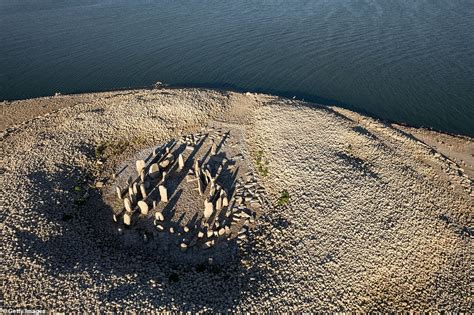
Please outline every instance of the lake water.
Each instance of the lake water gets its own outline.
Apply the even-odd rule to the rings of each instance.
[[[174,85],[212,87],[272,93],[327,104],[335,104],[389,120],[474,136],[474,0],[446,0],[323,0],[212,0],[0,0],[0,99],[17,99],[51,95],[58,91],[67,93],[147,86],[159,81]]]

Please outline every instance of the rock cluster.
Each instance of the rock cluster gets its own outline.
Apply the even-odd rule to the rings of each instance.
[[[191,248],[209,249],[221,241],[236,239],[239,243],[245,238],[250,226],[254,224],[257,216],[257,210],[261,207],[263,188],[257,184],[256,178],[249,172],[245,173],[246,181],[241,178],[234,180],[224,177],[223,172],[229,174],[230,166],[235,166],[235,160],[226,158],[223,146],[230,137],[230,131],[222,135],[218,145],[214,136],[207,140],[208,134],[200,133],[184,136],[178,141],[173,140],[153,150],[146,159],[135,160],[136,174],[128,177],[125,187],[116,186],[115,191],[121,205],[113,210],[113,219],[119,226],[120,231],[144,227],[139,221],[153,220],[153,230],[146,228],[142,240],[149,241],[148,234],[165,233],[179,237],[174,243],[182,252],[186,252]],[[193,198],[187,203],[201,204],[200,210],[195,214],[199,219],[183,226],[172,223],[172,215],[164,212],[167,207],[176,207],[176,199],[171,206],[170,200],[177,197],[178,187],[194,191]],[[210,148],[201,160],[195,156],[204,147]],[[186,159],[185,153],[189,153]]]

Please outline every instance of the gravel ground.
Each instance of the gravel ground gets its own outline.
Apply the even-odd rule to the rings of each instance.
[[[473,194],[471,180],[455,162],[399,129],[349,111],[269,96],[195,89],[160,89],[100,93],[82,102],[75,102],[7,129],[2,134],[2,164],[0,185],[2,194],[1,229],[1,273],[2,310],[35,309],[62,311],[82,310],[95,311],[173,310],[178,311],[359,311],[444,310],[472,312],[472,280]],[[125,248],[113,233],[109,207],[103,199],[102,190],[93,188],[93,184],[139,151],[215,123],[243,129],[245,159],[252,165],[268,195],[256,226],[246,241],[239,245],[235,258],[225,264],[188,265],[172,262],[145,247]],[[120,148],[109,155],[103,165],[97,164],[96,148],[105,142]]]

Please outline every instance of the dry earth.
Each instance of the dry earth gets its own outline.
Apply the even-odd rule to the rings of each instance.
[[[473,195],[471,178],[446,154],[419,140],[405,130],[349,111],[270,96],[195,89],[158,89],[114,92],[2,103],[2,162],[0,186],[2,193],[1,228],[1,273],[2,311],[24,309],[108,311],[116,310],[235,311],[396,311],[406,310],[433,311],[447,310],[472,312]],[[241,244],[233,260],[224,264],[189,265],[172,262],[145,247],[127,248],[114,235],[110,209],[102,196],[113,185],[106,179],[116,167],[143,149],[213,124],[242,130],[241,148],[249,167],[254,169],[268,196],[254,230],[246,241]],[[106,142],[112,149],[103,165],[97,164],[96,148]],[[50,104],[51,110],[22,114],[33,103]],[[465,153],[472,148],[473,139],[463,138],[467,146],[459,149]],[[105,188],[92,187],[97,180],[106,180]],[[280,197],[285,189],[290,197],[287,203]]]

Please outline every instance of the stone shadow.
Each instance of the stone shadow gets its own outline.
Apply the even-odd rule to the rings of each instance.
[[[379,179],[379,175],[371,169],[370,165],[360,158],[355,156],[349,155],[343,152],[339,152],[335,155],[347,164],[351,166],[352,168],[365,175],[376,179]]]

